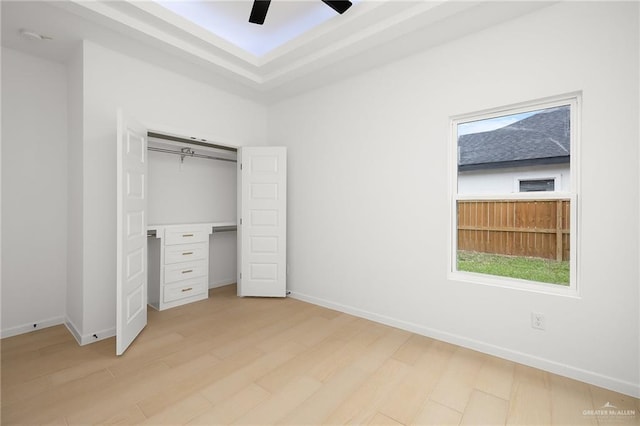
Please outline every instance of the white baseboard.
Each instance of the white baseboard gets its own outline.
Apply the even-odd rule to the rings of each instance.
[[[221,280],[218,280],[214,282],[210,282],[209,285],[209,289],[217,288],[229,285],[234,284],[236,283],[236,279],[235,277],[233,278]]]
[[[77,342],[81,346],[115,336],[115,328],[108,329],[85,335],[81,335],[76,326],[68,318],[62,317],[57,317],[48,319],[9,328],[0,331],[0,338],[5,338],[14,336],[58,325],[64,325],[74,337]]]
[[[498,346],[413,323],[374,313],[350,306],[292,291],[289,297],[373,321],[460,346],[505,359],[580,381],[635,397],[640,399],[640,383],[634,383],[622,380],[554,361],[538,357],[510,349]]]
[[[79,332],[77,328],[73,322],[69,319],[67,318],[64,324],[69,331],[73,336],[79,345],[81,345],[81,340],[82,340]]]
[[[0,338],[5,338],[14,336],[38,330],[46,328],[53,326],[64,324],[64,317],[55,317],[53,318],[47,319],[25,324],[4,329],[0,330]]]
[[[100,331],[96,333],[82,334],[78,331],[76,326],[67,318],[65,325],[70,332],[74,337],[79,345],[82,346],[102,340],[115,336],[115,328],[112,328]]]
[[[115,336],[116,332],[115,328],[108,329],[102,330],[95,333],[90,333],[82,336],[80,343],[81,346],[88,344],[97,342]],[[114,352],[115,350],[115,344],[114,346]]]

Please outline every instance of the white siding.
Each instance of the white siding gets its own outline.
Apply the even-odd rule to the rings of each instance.
[[[555,191],[570,191],[570,170],[568,165],[564,166],[548,165],[550,166],[533,166],[517,168],[510,168],[472,171],[467,171],[459,173],[458,178],[458,194],[494,194],[499,193],[503,194],[508,193],[519,192],[518,181],[530,179],[555,179]]]

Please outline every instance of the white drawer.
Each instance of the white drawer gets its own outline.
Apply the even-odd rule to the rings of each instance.
[[[206,259],[208,255],[208,245],[204,243],[199,243],[195,244],[190,244],[166,246],[164,256],[165,264],[171,264]]]
[[[165,245],[187,244],[194,243],[208,242],[209,238],[209,233],[201,228],[193,229],[195,228],[182,227],[177,228],[169,228],[165,230]]]
[[[165,266],[164,283],[169,283],[199,277],[208,277],[208,264],[206,260],[201,260],[203,261],[188,262]]]
[[[200,278],[167,285],[164,286],[163,303],[167,303],[183,299],[206,294],[208,290],[207,280],[204,276]]]

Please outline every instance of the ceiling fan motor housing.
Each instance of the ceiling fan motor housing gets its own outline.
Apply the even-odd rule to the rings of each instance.
[[[254,0],[252,8],[249,19],[249,22],[260,25],[264,23],[268,9],[272,0]],[[341,1],[321,0],[339,14],[342,14],[352,6],[352,1]]]

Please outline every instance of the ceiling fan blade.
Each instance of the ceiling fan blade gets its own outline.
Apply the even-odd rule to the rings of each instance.
[[[322,1],[336,11],[337,13],[342,14],[352,6],[352,2],[350,1],[340,1],[322,0]]]
[[[271,0],[254,0],[254,1],[249,19],[249,22],[261,25],[264,23],[266,16]]]

